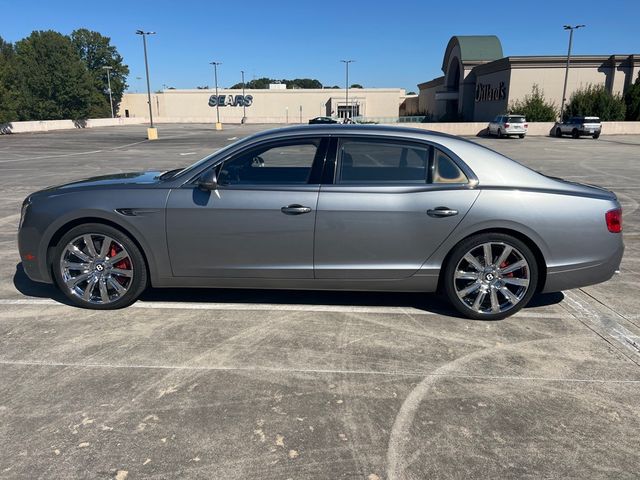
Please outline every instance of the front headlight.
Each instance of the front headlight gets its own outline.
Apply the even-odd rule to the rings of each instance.
[[[22,205],[20,219],[19,225],[19,229],[21,229],[28,209],[31,204],[31,198],[27,197],[23,203]]]

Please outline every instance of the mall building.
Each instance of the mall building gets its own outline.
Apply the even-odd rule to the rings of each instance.
[[[214,123],[218,112],[222,123],[241,123],[244,114],[248,123],[307,123],[309,119],[320,116],[329,116],[343,118],[347,116],[384,117],[397,118],[400,105],[405,100],[405,90],[400,88],[357,88],[349,89],[347,102],[345,89],[287,89],[281,84],[275,84],[269,89],[218,89],[217,96],[214,89],[181,90],[168,89],[151,95],[152,114],[161,121],[176,122]],[[125,93],[118,109],[121,117],[148,117],[147,93]]]
[[[444,75],[418,85],[420,94],[407,96],[402,88],[379,88],[349,89],[347,100],[345,89],[287,89],[281,84],[271,85],[269,89],[237,90],[219,89],[217,95],[213,89],[180,90],[169,89],[152,94],[151,103],[154,117],[163,122],[216,122],[216,109],[222,123],[241,123],[244,114],[248,123],[305,123],[316,116],[359,117],[382,123],[397,121],[398,116],[427,115],[432,121],[489,121],[497,115],[505,113],[511,104],[531,93],[533,85],[537,84],[547,100],[560,107],[567,56],[504,56],[499,37],[491,36],[455,36],[450,39],[445,50],[442,65]],[[640,54],[622,55],[576,55],[571,57],[567,89],[567,100],[575,90],[591,84],[604,85],[611,93],[620,94],[638,77],[640,69]],[[148,117],[147,94],[125,93],[119,108],[119,115],[125,117]]]
[[[489,121],[497,115],[504,113],[514,101],[522,99],[532,91],[532,87],[537,84],[547,100],[555,103],[559,110],[565,76],[566,56],[512,56],[504,57],[501,43],[497,36],[454,36],[448,42],[442,62],[442,70],[444,75],[418,85],[420,93],[415,97],[408,97],[401,107],[401,112],[406,115],[425,114],[436,120]],[[622,94],[636,79],[640,70],[640,54],[620,55],[572,55],[569,69],[566,100],[573,92],[590,84],[603,85],[613,94]]]

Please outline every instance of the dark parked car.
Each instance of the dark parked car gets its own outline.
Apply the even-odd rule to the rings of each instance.
[[[555,137],[561,137],[566,134],[570,134],[574,138],[578,138],[581,136],[591,136],[595,139],[599,138],[601,131],[601,121],[599,117],[578,116],[569,118],[567,121],[560,123],[556,123],[554,130]]]
[[[319,116],[309,120],[309,124],[336,124],[339,122],[338,121],[330,117],[323,116]]]
[[[362,290],[432,292],[442,289],[456,308],[469,318],[494,319],[506,317],[526,305],[536,291],[553,292],[608,280],[619,266],[623,252],[621,208],[614,194],[604,189],[546,177],[476,143],[453,136],[406,128],[332,125],[276,129],[245,138],[186,168],[171,171],[121,174],[93,178],[39,191],[28,196],[23,203],[19,232],[19,249],[25,273],[34,281],[53,282],[78,306],[100,309],[125,307],[135,301],[148,284],[157,287],[199,287]]]

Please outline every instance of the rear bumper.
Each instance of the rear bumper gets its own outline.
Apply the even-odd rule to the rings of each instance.
[[[569,289],[582,287],[604,282],[610,279],[619,268],[624,251],[624,245],[621,243],[618,249],[610,256],[601,262],[582,264],[549,268],[547,274],[546,282],[542,291],[544,293],[556,292]]]

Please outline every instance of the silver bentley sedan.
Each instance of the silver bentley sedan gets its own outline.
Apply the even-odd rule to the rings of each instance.
[[[315,125],[276,129],[250,136],[220,150],[189,167],[165,172],[127,173],[98,177],[50,188],[29,195],[23,203],[18,245],[25,273],[34,281],[55,283],[76,306],[98,309],[122,308],[132,304],[147,286],[443,292],[462,315],[476,319],[501,319],[522,309],[536,292],[554,292],[607,281],[618,268],[623,254],[621,207],[613,193],[602,188],[569,182],[540,174],[500,154],[465,139],[421,130],[376,126]]]

